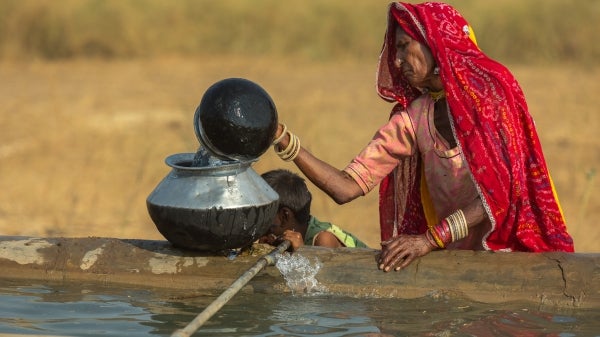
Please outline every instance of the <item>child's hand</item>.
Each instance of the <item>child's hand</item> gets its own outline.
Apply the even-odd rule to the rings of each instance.
[[[297,232],[290,230],[285,230],[282,236],[282,239],[290,241],[290,245],[293,251],[297,250],[300,247],[304,245],[304,240],[302,236],[299,232]]]
[[[261,243],[272,245],[276,245],[278,238],[277,236],[271,233],[264,236],[260,237],[258,242]]]

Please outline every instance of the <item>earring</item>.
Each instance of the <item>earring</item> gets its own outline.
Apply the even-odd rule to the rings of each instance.
[[[435,75],[439,75],[440,71],[439,67],[436,66],[433,71],[434,76]]]

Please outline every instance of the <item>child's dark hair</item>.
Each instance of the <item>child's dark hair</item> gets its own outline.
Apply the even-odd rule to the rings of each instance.
[[[279,194],[279,209],[286,206],[294,212],[296,220],[302,224],[307,224],[310,219],[310,209],[312,198],[312,196],[303,178],[292,172],[284,169],[277,169],[266,172],[261,175],[264,180]]]

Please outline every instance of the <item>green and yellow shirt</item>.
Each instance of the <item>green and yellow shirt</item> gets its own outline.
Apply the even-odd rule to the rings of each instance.
[[[313,216],[311,216],[306,233],[304,240],[304,245],[314,245],[314,241],[315,237],[318,233],[322,231],[326,231],[332,233],[345,247],[358,248],[368,248],[366,244],[361,241],[352,234],[343,230],[337,226],[332,224],[328,222],[322,222]]]

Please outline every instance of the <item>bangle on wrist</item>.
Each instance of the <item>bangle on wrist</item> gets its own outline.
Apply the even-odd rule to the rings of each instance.
[[[428,229],[428,239],[432,238],[439,248],[444,248],[451,243],[462,239],[468,236],[468,225],[463,212],[459,209],[444,219],[440,221],[440,223]]]
[[[290,139],[288,145],[282,150],[278,150],[278,144],[275,144],[274,147],[276,153],[282,160],[287,161],[291,161],[295,159],[298,155],[300,151],[301,147],[299,138],[294,134],[284,127],[285,133],[289,134]],[[280,142],[285,136],[280,136],[277,140]]]
[[[468,225],[465,217],[463,211],[460,209],[450,215],[445,219],[448,225],[449,230],[451,234],[452,241],[456,241],[464,238],[468,236]]]
[[[425,232],[425,235],[428,242],[433,249],[440,248],[435,241],[435,240],[432,236],[431,232],[429,230]]]
[[[441,248],[441,249],[445,248],[445,246],[443,242],[440,238],[437,232],[435,227],[438,227],[436,226],[429,228],[429,232],[432,237],[437,245],[437,247]]]

